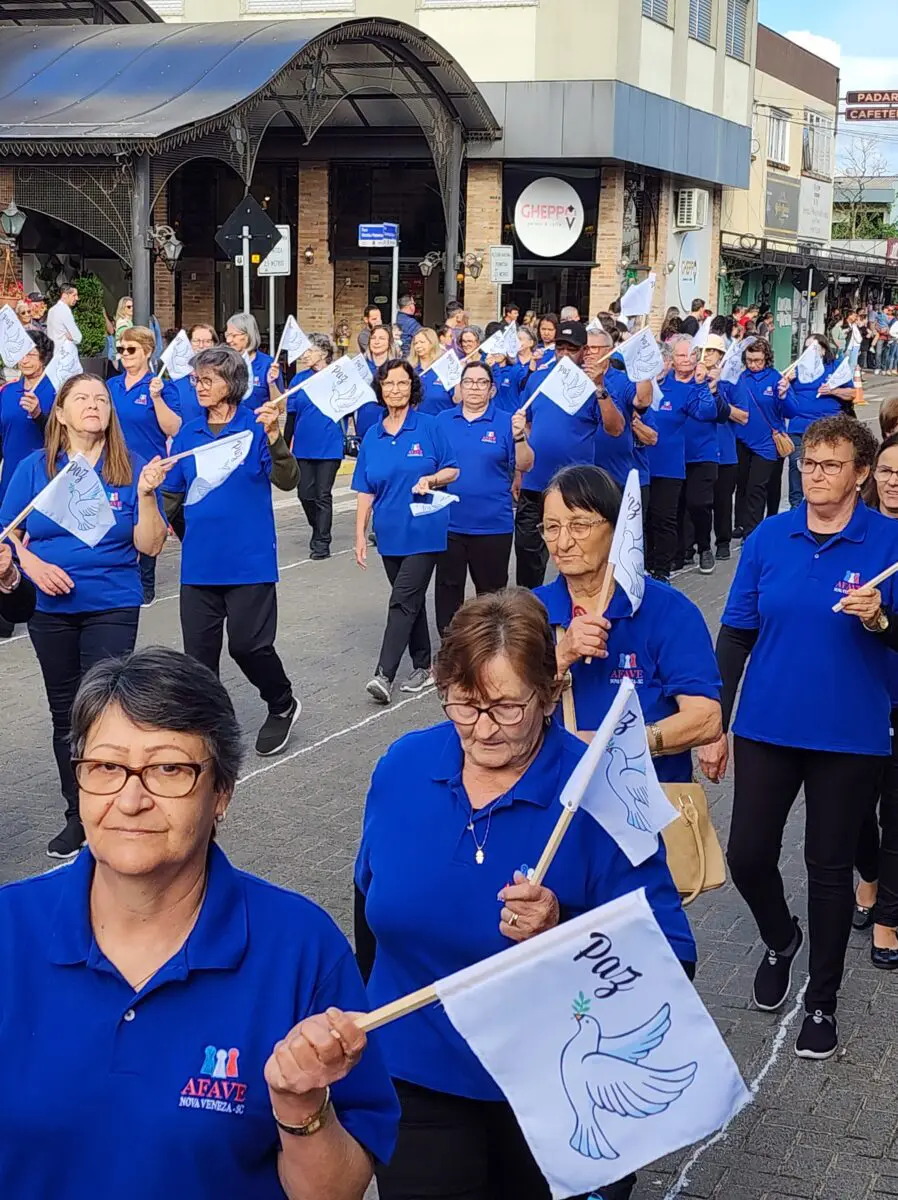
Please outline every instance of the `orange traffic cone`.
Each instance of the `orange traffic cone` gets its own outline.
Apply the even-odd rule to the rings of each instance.
[[[853,385],[855,392],[854,404],[856,407],[867,404],[864,396],[863,379],[861,370],[859,365],[855,367]]]

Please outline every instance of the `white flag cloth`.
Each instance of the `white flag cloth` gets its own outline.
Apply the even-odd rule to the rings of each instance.
[[[460,381],[463,368],[463,364],[453,352],[449,351],[440,355],[431,365],[428,369],[434,372],[446,392],[453,392]]]
[[[6,366],[13,368],[30,352],[36,347],[12,307],[6,304],[0,310],[0,358]]]
[[[351,365],[356,371],[362,383],[368,387],[372,387],[372,374],[368,366],[368,362],[362,354],[358,354],[354,356],[345,356],[343,361]]]
[[[518,337],[518,327],[515,321],[506,326],[503,334],[504,348],[503,352],[507,358],[512,361],[516,361],[520,348]]]
[[[795,369],[798,380],[803,384],[809,384],[820,378],[824,372],[824,366],[821,348],[815,339],[806,348],[796,362]]]
[[[198,503],[212,491],[219,487],[247,457],[253,440],[253,430],[246,430],[239,433],[205,443],[194,448],[191,452],[195,455],[196,465],[196,475],[189,488],[184,502],[185,506]]]
[[[657,378],[653,377],[652,382],[653,396],[652,394],[651,408],[657,411],[663,398],[663,392],[657,380]]]
[[[554,365],[534,394],[541,393],[545,395],[564,411],[570,415],[575,415],[592,396],[596,395],[596,386],[592,379],[568,357],[557,358]]]
[[[659,346],[651,330],[646,326],[616,348],[624,361],[628,377],[633,382],[645,381],[655,378],[663,369],[664,363]]]
[[[255,384],[252,366],[252,362],[247,351],[243,351],[241,355],[246,365],[248,372],[248,383],[245,391],[240,400],[244,401],[248,400],[252,395]]]
[[[337,423],[366,403],[377,400],[369,381],[363,380],[357,366],[339,359],[309,378],[303,385],[303,389],[310,400],[324,415]]]
[[[307,336],[299,326],[295,318],[291,315],[287,317],[275,357],[276,362],[282,351],[286,352],[288,363],[292,364],[312,347]]]
[[[77,454],[68,463],[33,500],[33,508],[59,525],[88,546],[94,547],[115,524],[115,518],[100,477],[83,456]]]
[[[556,1200],[601,1189],[661,1157],[696,1142],[728,1123],[752,1098],[721,1035],[679,963],[640,889],[492,956],[435,984],[448,1018],[508,1098],[528,1144]]]
[[[849,387],[853,386],[853,373],[850,362],[846,355],[826,382],[825,387],[829,390],[845,387]]]
[[[497,330],[480,345],[479,349],[482,355],[505,355],[505,334],[504,330]]]
[[[182,328],[175,338],[163,351],[160,358],[160,366],[164,366],[172,380],[178,380],[187,376],[191,373],[194,352],[187,332]]]
[[[586,326],[587,333],[593,332],[598,333],[606,332],[605,331],[604,327],[598,318],[592,318]]]
[[[623,494],[619,516],[616,524],[608,560],[613,569],[614,579],[625,591],[634,614],[640,607],[645,588],[643,520],[641,502],[641,494],[638,471],[634,469],[629,472]]]
[[[708,316],[702,323],[693,340],[693,349],[699,351],[706,346],[710,332],[712,317]]]
[[[620,316],[625,318],[650,314],[653,300],[656,282],[656,276],[653,271],[642,283],[631,285],[621,300]]]
[[[82,365],[79,357],[77,344],[68,339],[64,339],[54,344],[54,353],[46,369],[46,375],[57,392],[67,380],[82,372]]]
[[[413,516],[420,517],[435,514],[460,499],[457,495],[439,490],[435,490],[429,493],[430,501],[422,497],[411,502],[409,507]]]
[[[744,371],[745,367],[742,358],[745,349],[757,340],[753,335],[738,341],[731,341],[720,366],[720,379],[731,384],[736,384]]]

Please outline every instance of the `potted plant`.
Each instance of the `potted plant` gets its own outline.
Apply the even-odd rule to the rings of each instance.
[[[72,283],[78,289],[79,299],[73,310],[75,320],[82,334],[82,341],[79,347],[79,354],[84,371],[105,377],[108,360],[106,354],[106,340],[107,334],[103,283],[94,273],[78,276]]]

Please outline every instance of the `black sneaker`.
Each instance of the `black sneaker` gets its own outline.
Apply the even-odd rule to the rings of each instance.
[[[874,911],[873,907],[867,907],[860,905],[856,901],[852,920],[852,926],[855,931],[863,931],[871,927],[874,923]]]
[[[86,843],[84,829],[79,817],[75,816],[69,816],[63,831],[48,843],[47,856],[54,859],[66,860],[75,857]]]
[[[731,557],[730,542],[722,542],[717,544],[716,549],[716,561],[728,561]]]
[[[768,947],[756,973],[753,988],[753,999],[756,1007],[764,1011],[777,1011],[788,997],[791,985],[792,964],[803,940],[803,935],[797,918],[793,917],[797,943],[794,950],[789,954],[777,953]]]
[[[732,536],[734,540],[744,540],[744,530],[742,526],[738,526],[733,529]]]
[[[699,560],[699,572],[706,575],[714,572],[715,568],[715,560],[710,550],[705,550],[700,553]]]
[[[284,715],[269,714],[258,734],[255,747],[256,753],[261,756],[269,756],[280,752],[285,746],[289,738],[291,730],[302,710],[301,702],[295,697],[290,708]]]
[[[838,1030],[835,1016],[823,1014],[820,1010],[816,1011],[805,1016],[795,1047],[796,1055],[803,1058],[821,1060],[830,1058],[838,1050]]]
[[[310,551],[310,561],[321,561],[329,559],[331,555],[329,550],[323,550],[319,551]]]
[[[669,575],[654,571],[650,573],[651,577],[657,582],[669,585],[671,581]]]

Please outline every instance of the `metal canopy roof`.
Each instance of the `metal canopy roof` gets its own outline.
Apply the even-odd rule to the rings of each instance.
[[[162,19],[144,0],[0,0],[0,26],[19,25],[35,26],[45,23],[60,24],[114,25],[131,24],[161,23]]]
[[[226,128],[239,141],[239,119],[266,101],[274,101],[304,129],[308,141],[328,121],[360,128],[432,125],[435,108],[461,125],[465,138],[495,139],[501,131],[475,84],[436,42],[402,22],[374,18],[344,21],[319,19],[229,23],[11,27],[0,36],[0,151],[17,154],[112,154],[144,149],[158,154]]]

